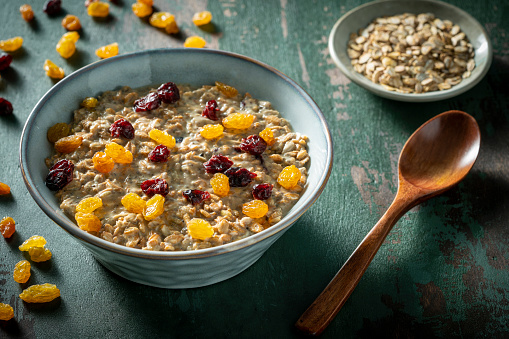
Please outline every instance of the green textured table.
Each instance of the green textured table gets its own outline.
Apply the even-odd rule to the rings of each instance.
[[[509,337],[509,90],[507,84],[509,72],[509,1],[448,0],[476,17],[489,33],[494,46],[494,60],[487,77],[473,89],[454,99],[428,104],[401,103],[376,97],[349,81],[333,64],[327,46],[328,33],[339,16],[366,1],[355,0],[273,1],[224,0],[207,2],[154,0],[158,9],[174,13],[182,31],[179,37],[169,36],[135,17],[130,8],[132,0],[122,0],[111,6],[110,17],[101,21],[88,17],[82,0],[63,0],[64,13],[52,19],[42,12],[42,1],[30,1],[36,15],[36,21],[29,25],[21,19],[18,8],[25,1],[3,0],[0,11],[0,40],[16,36],[24,37],[23,49],[15,53],[11,69],[1,72],[0,95],[14,103],[14,117],[0,117],[0,181],[11,185],[12,195],[0,198],[0,216],[9,215],[17,221],[17,233],[10,241],[0,241],[0,302],[10,303],[15,309],[15,320],[0,323],[0,337],[39,338],[145,338],[174,337],[289,338],[298,336],[292,325],[326,285],[390,204],[397,186],[397,158],[404,142],[417,127],[436,114],[452,109],[465,110],[478,120],[483,138],[479,159],[471,172],[459,186],[409,212],[394,228],[354,292],[322,337],[504,338]],[[326,189],[313,207],[257,262],[243,273],[222,283],[190,290],[166,290],[139,285],[110,273],[41,211],[29,195],[22,179],[18,157],[19,137],[32,107],[55,82],[45,76],[42,66],[47,57],[64,68],[67,74],[98,59],[94,53],[96,48],[117,41],[121,54],[151,48],[181,46],[185,37],[193,34],[204,37],[209,47],[244,54],[277,68],[298,82],[315,99],[327,118],[334,141],[334,169]],[[30,284],[49,282],[57,284],[62,292],[61,298],[46,305],[26,305],[18,297],[22,287],[11,279],[14,264],[23,258],[16,246],[33,234],[45,235],[54,257],[47,263],[34,265]],[[83,25],[76,55],[66,61],[58,56],[54,48],[64,30],[59,24],[65,12],[78,15]],[[192,14],[205,8],[214,14],[215,32],[202,31],[191,23]]]

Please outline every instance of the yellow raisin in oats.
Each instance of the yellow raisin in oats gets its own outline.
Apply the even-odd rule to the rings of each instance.
[[[285,167],[280,173],[277,179],[277,182],[282,186],[287,189],[290,189],[296,186],[299,181],[301,177],[301,173],[299,169],[294,165],[290,165],[290,166]]]
[[[188,232],[191,237],[195,239],[204,240],[211,237],[214,233],[214,231],[212,227],[208,221],[198,218],[193,218],[188,222],[187,226]]]
[[[103,152],[96,152],[92,158],[94,166],[94,167],[98,172],[103,173],[108,173],[113,170],[115,163],[112,158],[107,155]]]
[[[34,18],[34,14],[33,10],[31,6],[27,4],[25,4],[21,6],[19,10],[23,19],[28,22],[33,20]]]
[[[264,202],[261,200],[254,200],[247,202],[242,205],[242,212],[247,216],[251,218],[260,218],[266,215],[268,211],[268,205]]]
[[[55,284],[44,283],[46,284],[33,285],[24,290],[19,296],[22,300],[28,303],[42,303],[49,302],[55,299],[60,296],[60,291]]]
[[[177,23],[173,17],[172,20],[169,20],[165,28],[166,33],[171,34],[175,34],[179,33],[179,28],[177,24]]]
[[[149,21],[150,25],[151,25],[158,28],[165,28],[170,22],[175,20],[174,15],[168,12],[155,12],[150,16]]]
[[[238,90],[231,86],[230,86],[218,81],[216,81],[215,84],[217,88],[220,92],[228,97],[234,97],[238,94]]]
[[[197,26],[200,26],[205,25],[211,22],[212,18],[212,16],[211,12],[207,11],[201,11],[203,12],[198,12],[193,15],[192,19],[193,23]]]
[[[81,104],[82,107],[90,108],[94,108],[97,106],[98,102],[99,101],[95,98],[93,97],[88,97],[84,99]]]
[[[225,174],[221,173],[215,173],[213,177],[211,178],[210,183],[212,187],[215,194],[223,197],[228,195],[229,191],[230,191],[229,178]]]
[[[116,163],[124,164],[128,164],[132,162],[133,161],[133,157],[132,153],[128,150],[127,150],[122,146],[116,143],[113,142],[106,145],[105,150],[106,155],[107,155]]]
[[[158,194],[156,194],[146,202],[146,206],[143,212],[144,219],[148,221],[152,220],[161,215],[164,211],[164,205],[165,199],[162,195]]]
[[[89,197],[82,199],[76,206],[76,212],[86,213],[90,213],[103,206],[102,199],[99,197]]]
[[[29,261],[27,260],[20,260],[15,266],[13,273],[13,280],[19,283],[26,283],[29,279],[31,275],[31,265]]]
[[[80,29],[81,29],[81,24],[79,19],[77,16],[69,14],[70,15],[66,15],[62,20],[61,24],[66,30],[71,31],[76,31]]]
[[[0,232],[4,238],[10,238],[14,233],[16,228],[14,219],[10,217],[4,217],[0,222]]]
[[[36,235],[34,235],[25,241],[19,246],[19,250],[22,251],[27,251],[32,247],[43,247],[46,243],[46,241],[44,237]]]
[[[122,204],[128,212],[133,213],[142,214],[145,208],[146,204],[145,200],[144,200],[139,196],[135,193],[128,193],[122,198],[121,202]]]
[[[97,56],[103,59],[109,58],[118,55],[119,49],[118,44],[117,42],[98,48],[95,52]]]
[[[37,262],[42,262],[47,261],[51,259],[52,255],[51,251],[47,248],[43,247],[31,247],[28,252],[30,257],[32,261]]]
[[[56,65],[51,61],[48,58],[45,62],[43,67],[46,72],[46,75],[52,78],[57,79],[62,79],[65,75],[64,70]]]
[[[109,5],[110,4],[99,1],[95,2],[92,2],[87,8],[87,13],[89,16],[96,17],[107,17],[109,14]]]
[[[133,4],[132,5],[132,10],[134,14],[138,17],[143,18],[148,16],[153,13],[151,12],[153,11],[152,6],[150,6],[141,2],[137,2]]]
[[[200,131],[201,136],[208,140],[215,139],[221,137],[223,134],[224,129],[222,125],[218,124],[208,124],[204,126],[203,126],[201,130]]]
[[[169,148],[173,148],[176,144],[176,140],[173,136],[168,134],[167,132],[156,129],[152,129],[149,133],[149,137],[158,143],[163,145]]]
[[[57,43],[56,47],[56,51],[60,54],[60,56],[66,59],[70,57],[74,54],[76,50],[75,43],[69,40],[61,40]]]
[[[7,321],[13,318],[14,316],[14,312],[12,306],[11,306],[8,304],[0,303],[0,320],[5,321]]]
[[[0,195],[6,195],[10,193],[10,188],[7,184],[0,182]]]
[[[187,38],[186,39],[184,43],[184,47],[191,48],[202,48],[206,46],[206,41],[202,38],[198,36],[191,36]]]
[[[222,121],[224,127],[230,129],[238,129],[242,130],[247,129],[251,126],[254,120],[254,116],[246,113],[232,113],[225,117]]]
[[[70,129],[68,124],[64,123],[57,123],[48,129],[47,136],[48,141],[52,143],[54,143],[60,139],[68,136],[69,132]]]
[[[102,225],[100,219],[92,213],[86,213],[76,212],[75,217],[78,227],[82,230],[89,232],[97,232],[101,229]]]
[[[83,139],[81,136],[75,135],[72,135],[62,138],[55,142],[54,146],[56,151],[62,154],[67,154],[72,152],[79,148],[79,146],[81,146]]]
[[[269,146],[273,145],[275,143],[275,139],[272,131],[270,128],[266,128],[260,132],[259,135]]]
[[[0,49],[7,52],[13,52],[17,50],[22,47],[23,42],[23,38],[19,37],[15,37],[10,39],[0,41]]]
[[[61,41],[71,41],[74,43],[75,43],[79,40],[80,36],[78,32],[72,31],[73,32],[68,32],[64,34],[63,35],[60,40]]]

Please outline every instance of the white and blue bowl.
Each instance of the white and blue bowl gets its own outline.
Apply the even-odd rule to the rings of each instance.
[[[100,263],[113,272],[127,279],[143,284],[164,288],[190,288],[203,286],[222,281],[238,274],[254,263],[316,200],[323,190],[332,170],[332,141],[326,121],[318,106],[306,92],[287,76],[267,65],[247,57],[217,50],[176,48],[148,50],[119,56],[93,63],[69,75],[49,90],[37,104],[31,113],[24,127],[20,144],[20,157],[22,173],[27,187],[34,200],[50,218],[90,251]],[[235,87],[241,92],[249,92],[253,97],[271,102],[281,115],[290,121],[294,130],[309,137],[310,164],[307,184],[299,201],[279,223],[259,233],[239,241],[211,248],[193,251],[171,252],[147,251],[130,248],[111,243],[81,230],[60,210],[58,200],[44,183],[48,170],[44,161],[52,152],[52,145],[46,140],[47,129],[58,122],[68,122],[72,120],[73,112],[84,98],[123,86],[129,86],[133,88],[164,83],[169,81],[199,86],[212,85],[218,80]],[[70,236],[63,241],[72,241]]]

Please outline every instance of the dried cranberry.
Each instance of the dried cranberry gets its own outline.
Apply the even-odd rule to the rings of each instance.
[[[250,154],[254,155],[258,155],[262,154],[265,150],[267,146],[267,143],[260,136],[256,135],[252,135],[245,138],[243,138],[239,148],[243,151]]]
[[[159,87],[157,91],[158,95],[162,102],[170,104],[175,102],[180,99],[180,96],[178,87],[173,82],[170,82],[163,84]]]
[[[112,137],[116,138],[123,137],[127,139],[133,139],[134,137],[134,132],[135,134],[134,128],[130,122],[125,119],[121,118],[113,123],[110,127],[110,132]]]
[[[1,53],[3,54],[0,54],[0,71],[2,71],[8,68],[11,63],[13,58],[10,54],[5,53]]]
[[[221,155],[213,155],[208,161],[203,164],[204,167],[207,173],[211,173],[211,174],[225,171],[233,165],[233,163],[228,157]]]
[[[70,161],[65,159],[63,159],[54,164],[50,169],[49,173],[46,178],[45,183],[48,188],[53,191],[57,191],[61,189],[65,186],[72,181],[73,177],[74,168],[74,164]]]
[[[61,0],[48,0],[44,5],[43,10],[45,13],[51,16],[58,14],[61,10]]]
[[[168,148],[164,145],[158,145],[150,152],[148,156],[151,161],[156,163],[161,162],[167,162],[170,152]]]
[[[13,107],[11,103],[7,100],[3,98],[0,97],[0,116],[5,115],[11,115],[13,112]]]
[[[183,195],[188,201],[189,202],[194,205],[199,204],[205,200],[210,198],[210,193],[205,191],[187,189],[189,190],[184,190],[182,193]]]
[[[216,114],[217,111],[219,111],[218,105],[216,101],[217,100],[211,100],[207,102],[205,108],[203,109],[202,116],[206,117],[212,120],[219,120],[219,119]]]
[[[161,194],[159,195],[166,196],[169,192],[169,188],[167,182],[163,179],[158,178],[154,179],[150,179],[145,181],[141,184],[141,188],[144,193],[148,196],[151,197],[156,194]]]
[[[227,170],[223,173],[229,178],[229,183],[231,187],[244,187],[248,185],[252,180],[254,178],[258,175],[244,168],[238,167],[232,167]]]
[[[263,184],[257,184],[253,186],[252,190],[252,194],[255,200],[256,199],[261,200],[265,200],[271,197],[273,186],[272,184],[265,183]]]
[[[161,100],[156,92],[152,92],[147,95],[146,96],[139,99],[134,102],[134,107],[136,112],[140,112],[149,111],[158,108],[161,104]]]

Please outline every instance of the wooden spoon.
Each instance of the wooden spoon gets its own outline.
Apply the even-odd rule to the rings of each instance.
[[[295,325],[301,331],[310,335],[319,335],[328,325],[339,311],[355,288],[378,250],[395,223],[409,210],[420,203],[449,189],[463,179],[473,166],[478,154],[480,145],[480,131],[475,119],[466,113],[459,111],[447,111],[429,120],[413,133],[405,144],[399,157],[398,172],[399,185],[395,198],[386,212],[368,234],[324,290],[298,320]]]

